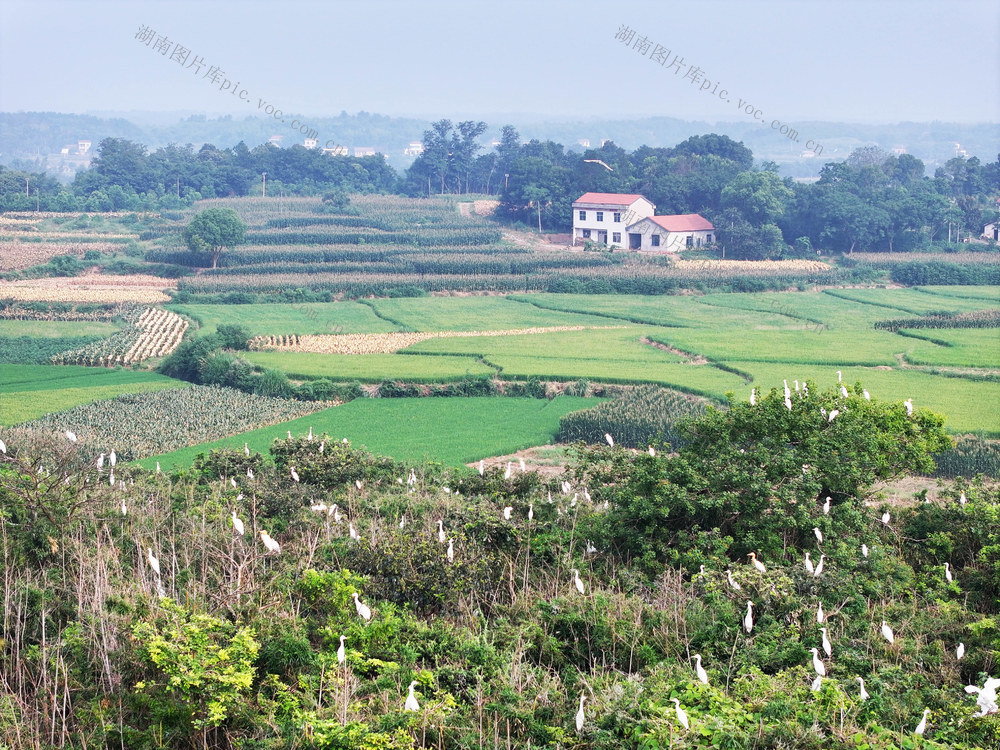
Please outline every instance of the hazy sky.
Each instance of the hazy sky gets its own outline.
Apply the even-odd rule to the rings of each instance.
[[[270,104],[286,113],[329,115],[345,111],[428,117],[477,117],[516,113],[568,118],[661,115],[714,121],[751,116],[738,111],[739,99],[770,118],[787,120],[1000,122],[1000,2],[996,0],[699,0],[695,2],[556,0],[481,2],[477,0],[190,1],[162,0],[1,0],[0,5],[0,111],[98,112],[140,110],[256,114]],[[135,38],[144,25],[169,41],[166,56]],[[685,61],[679,74],[651,58],[658,44]],[[629,46],[614,38],[622,24],[636,32]],[[178,44],[190,51],[184,65],[170,59]],[[212,65],[224,72],[217,84],[204,76]],[[219,90],[224,78],[239,86],[236,95]],[[642,36],[651,42],[644,55],[635,41]],[[188,64],[201,57],[201,73]]]

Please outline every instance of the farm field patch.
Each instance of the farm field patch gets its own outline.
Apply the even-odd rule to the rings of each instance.
[[[566,326],[607,326],[609,321],[592,315],[541,310],[535,307],[521,304],[505,297],[495,296],[480,297],[446,297],[373,300],[372,305],[381,315],[415,331],[453,331],[496,330],[539,327]]]
[[[36,338],[64,338],[90,336],[98,337],[109,336],[121,327],[113,323],[97,321],[60,321],[0,319],[0,338],[12,338],[26,336]]]
[[[378,317],[369,306],[355,302],[271,304],[239,305],[177,304],[167,306],[173,311],[190,317],[200,322],[201,326],[194,335],[201,336],[215,332],[220,324],[233,324],[245,327],[254,335],[327,334],[343,332],[374,333],[397,331],[399,327]]]
[[[984,300],[954,296],[930,295],[915,289],[863,289],[853,288],[847,289],[830,290],[830,294],[845,300],[857,301],[862,304],[875,305],[890,311],[886,318],[895,318],[904,317],[897,312],[921,315],[945,311],[952,312],[964,312],[982,309],[996,305]]]
[[[558,430],[560,416],[595,405],[603,399],[560,396],[552,400],[498,397],[390,399],[359,399],[297,419],[143,460],[137,463],[148,469],[154,469],[158,460],[163,469],[189,465],[196,455],[217,448],[243,449],[245,442],[251,450],[267,455],[273,440],[286,438],[288,430],[296,437],[304,436],[312,428],[314,435],[328,434],[330,439],[339,441],[346,437],[354,447],[362,447],[375,454],[389,456],[401,461],[438,461],[453,466],[552,442]]]
[[[966,286],[930,286],[914,287],[917,291],[928,294],[965,299],[980,299],[989,302],[991,307],[1000,306],[1000,288],[993,286]]]
[[[974,367],[983,368],[1000,368],[1000,328],[959,328],[945,329],[919,329],[906,331],[908,346],[905,354],[907,361],[913,364]],[[946,342],[950,346],[943,346],[935,341]]]
[[[281,370],[291,377],[303,379],[325,378],[336,381],[347,381],[378,382],[384,380],[403,380],[413,382],[444,382],[459,379],[467,375],[483,375],[495,373],[495,369],[478,361],[474,356],[423,356],[407,354],[372,354],[366,355],[306,353],[281,351],[277,352],[245,352],[240,354],[247,360],[264,367]]]

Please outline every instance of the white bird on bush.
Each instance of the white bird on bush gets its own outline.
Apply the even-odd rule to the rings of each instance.
[[[914,734],[921,736],[923,735],[926,729],[928,715],[931,713],[930,709],[925,708],[923,712],[922,718],[914,730]]]
[[[845,386],[841,385],[840,387],[840,391],[843,398],[848,398],[849,394]]]
[[[481,459],[478,466],[478,473],[482,476],[484,475],[485,467],[484,460]]]
[[[886,640],[891,644],[893,644],[895,639],[893,630],[892,629],[885,620],[883,620],[880,629],[881,633]]]
[[[584,584],[580,577],[577,569],[574,568],[570,570],[574,575],[574,579],[573,583],[578,593],[583,594],[585,593],[585,589]]]
[[[99,456],[96,462],[96,466],[99,470],[103,469],[104,464],[105,460],[105,454],[102,452]]]
[[[238,486],[235,479],[234,478],[230,478],[230,482],[232,487],[235,488]]]
[[[356,488],[360,491],[363,487],[363,482],[360,480],[355,480],[355,484]]]
[[[324,513],[328,511],[328,506],[324,503],[317,503],[309,506],[311,510],[317,513]]]
[[[75,433],[71,431],[67,430],[65,433],[67,439],[72,442],[77,442],[77,437]]]
[[[881,517],[881,522],[887,526],[890,522],[891,518],[890,513],[886,510]]]
[[[159,560],[155,556],[152,550],[149,546],[147,558],[150,566],[158,578],[161,574]]]
[[[859,676],[855,678],[860,684],[859,696],[863,701],[867,701],[871,695],[866,691],[863,678]]]
[[[747,605],[747,611],[743,619],[743,626],[747,633],[750,633],[752,631],[753,623],[753,616],[752,612],[753,602],[748,600]]]
[[[816,615],[817,623],[823,623],[826,619],[824,611],[821,602],[819,602]]]
[[[353,591],[352,595],[358,615],[367,622],[371,620],[372,616],[372,613],[370,608],[359,600],[359,594]]]
[[[323,442],[322,440],[318,448],[318,453],[320,454],[324,454],[325,450],[325,439]]]
[[[290,475],[292,479],[296,482],[300,481],[299,475],[294,467],[290,467]]]
[[[842,371],[838,370],[837,372],[838,378],[838,383],[841,383],[842,381]]]
[[[121,509],[121,514],[124,516],[122,517],[127,516],[128,511],[125,499],[122,500]]]
[[[508,461],[506,465],[504,476],[504,480],[510,479],[512,474],[512,464]]]
[[[519,458],[519,462],[520,470],[523,472],[527,471],[526,470],[526,466],[525,462],[523,458]]]
[[[439,519],[438,524],[438,541],[443,544],[446,540],[446,536],[443,527],[443,519]]]
[[[950,569],[950,564],[946,561],[944,565],[945,573],[945,577],[948,583],[953,583],[953,577],[952,573]]]
[[[750,395],[750,398],[749,402],[752,407],[756,404],[756,390],[757,389],[753,388]]]
[[[454,552],[453,539],[448,539],[448,545],[446,553],[448,562],[450,563],[454,561]]]
[[[335,502],[330,509],[329,514],[333,516],[335,523],[339,524],[343,516],[342,515],[339,510],[338,506]]]
[[[584,703],[586,699],[586,695],[581,695],[579,703],[579,708],[575,718],[576,728],[578,732],[582,731],[585,722]]]
[[[727,580],[732,589],[736,591],[742,590],[740,584],[733,579],[732,575],[731,570],[727,569]]]
[[[533,503],[529,503],[529,508],[527,514],[527,518],[529,522],[533,520],[534,515],[533,508]]]
[[[613,447],[614,445],[614,441],[612,437],[609,433],[605,433],[604,437],[609,446]]]
[[[690,729],[689,720],[685,711],[681,708],[679,700],[675,697],[670,699],[675,703],[676,715],[679,722],[685,729]]]
[[[506,506],[503,510],[503,516],[505,520],[510,520],[512,512],[512,506]]]
[[[818,649],[812,646],[811,651],[813,655],[812,662],[814,669],[819,676],[826,676],[826,671],[825,666],[818,655]]]
[[[656,457],[656,452],[654,447],[653,446],[649,446],[648,450],[648,454],[652,457]]]
[[[861,548],[862,554],[866,559],[869,555],[869,549],[866,544],[862,543]]]
[[[249,457],[250,453],[247,442],[245,442],[244,447],[244,452],[246,457]]]
[[[828,422],[832,422],[835,418],[835,417],[839,415],[839,410],[835,409],[829,413],[828,418]]]
[[[404,528],[406,523],[405,514],[402,514],[398,525],[400,529]]]
[[[310,425],[309,431],[307,437],[308,440],[311,441],[313,440],[313,430],[311,426]]]
[[[404,711],[415,712],[420,711],[420,707],[414,692],[415,688],[419,683],[416,681],[412,681],[409,686],[409,692],[404,705]]]
[[[960,642],[956,649],[956,659],[960,660],[964,657],[966,649],[964,642]]]
[[[823,542],[823,536],[822,532],[818,527],[814,527],[813,530],[814,534],[820,544]]]
[[[360,541],[360,536],[354,526],[352,522],[349,525],[349,535],[352,540],[356,541]]]
[[[904,401],[904,405],[907,411],[907,416],[912,416],[913,412],[913,406],[912,399],[908,399]]]
[[[287,430],[287,436],[290,441],[292,439],[292,435],[290,431],[291,430]]]
[[[824,515],[828,515],[830,511],[832,498],[829,496],[827,496],[822,507]]]
[[[708,685],[709,683],[709,679],[706,671],[702,665],[702,658],[700,654],[694,654],[693,657],[696,661],[696,673],[698,678],[703,684]]]
[[[252,469],[248,468],[247,471],[247,475],[248,479],[252,480],[256,477],[254,477],[254,473]]]
[[[232,524],[235,531],[241,536],[245,534],[245,527],[243,522],[237,515],[236,510],[232,510]]]
[[[863,389],[863,395],[866,400],[870,401],[871,399],[870,393],[865,389]]]
[[[813,681],[811,685],[811,689],[813,692],[817,692],[821,689],[822,685],[823,675],[817,675]]]
[[[0,451],[4,454],[8,453],[7,452],[7,447],[4,441],[0,439]]]
[[[758,560],[755,553],[753,552],[747,554],[750,558],[753,565],[758,571],[762,573],[766,573],[766,566],[762,562]]]
[[[590,540],[587,540],[586,545],[586,553],[589,555],[596,554],[598,550],[597,550],[596,546],[594,546]]]
[[[806,550],[805,557],[804,566],[808,573],[813,574],[814,572],[814,566],[810,558],[810,553]]]
[[[345,646],[346,636],[341,634],[340,639],[340,644],[338,649],[336,653],[338,664],[343,664],[346,659],[346,653]]]
[[[959,501],[961,505],[965,505],[967,502],[967,498],[965,493],[964,490],[960,492],[960,496]]]
[[[784,399],[784,403],[787,409],[790,411],[792,410],[792,403],[790,399],[790,396],[786,395]]]
[[[825,554],[821,554],[821,556],[817,564],[813,573],[814,577],[818,577],[822,574],[824,566]]]
[[[266,530],[261,530],[259,533],[263,543],[269,552],[276,553],[280,553],[280,544],[270,536]]]
[[[972,694],[978,694],[977,705],[980,710],[972,716],[981,717],[998,712],[997,689],[1000,688],[1000,678],[988,678],[985,683],[983,689],[973,685],[969,685],[964,688],[967,693]]]
[[[111,450],[109,457],[109,462],[111,467],[115,466],[117,462],[117,456],[115,451]]]
[[[832,645],[828,637],[827,628],[825,627],[821,627],[820,630],[822,634],[822,647],[827,656],[828,657],[832,657]]]

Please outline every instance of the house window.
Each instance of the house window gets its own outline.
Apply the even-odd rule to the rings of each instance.
[[[580,210],[579,213],[579,220],[584,221],[586,220],[586,211],[584,210]]]
[[[651,237],[651,245],[654,247],[660,247],[660,235],[654,233]]]
[[[621,233],[619,232],[613,232],[612,235],[612,241],[615,243],[620,243],[621,241]]]
[[[621,213],[619,212],[614,212],[613,216],[613,220],[616,224],[621,222]]]
[[[706,237],[706,244],[711,244],[712,242],[712,236],[711,234],[707,234]]]
[[[603,212],[601,211],[597,211],[596,214],[596,221],[601,222],[603,222]]]
[[[693,237],[694,236],[690,235],[686,237],[686,247],[690,249],[693,245]]]
[[[583,238],[585,238],[589,239],[591,236],[591,230],[589,229],[584,229],[583,228],[582,233]]]

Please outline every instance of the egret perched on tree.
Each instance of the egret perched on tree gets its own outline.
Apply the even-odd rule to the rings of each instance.
[[[400,529],[404,528],[406,523],[405,514],[402,514],[398,525]]]
[[[869,555],[869,549],[866,544],[862,543],[861,548],[862,554],[866,559]]]
[[[804,566],[808,573],[813,574],[814,572],[814,566],[811,560],[809,551],[806,551],[805,554]]]
[[[581,695],[579,703],[579,708],[575,718],[577,732],[581,732],[585,722],[584,703],[586,699],[586,695]]]
[[[503,510],[503,516],[505,520],[510,520],[512,512],[512,506],[506,506]]]
[[[881,517],[881,522],[887,526],[890,522],[891,518],[890,513],[886,510]]]
[[[825,554],[821,554],[821,556],[817,564],[813,573],[814,577],[818,577],[822,574],[824,566]]]
[[[316,503],[309,506],[311,510],[317,513],[326,513],[328,510],[328,506],[324,503]]]
[[[816,617],[818,623],[823,623],[825,619],[825,614],[821,602],[819,602]]]
[[[740,584],[733,579],[732,575],[731,570],[727,569],[727,580],[729,584],[733,590],[737,591],[741,590]]]
[[[250,453],[247,442],[245,442],[244,447],[244,452],[246,457],[250,457]]]
[[[241,536],[245,534],[245,527],[243,522],[237,515],[236,510],[232,510],[232,524],[235,531]]]
[[[827,419],[828,422],[831,422],[839,415],[840,411],[836,409],[829,411]]]
[[[762,562],[758,560],[755,553],[753,552],[747,554],[750,558],[753,565],[758,571],[762,573],[766,573],[766,567]]]
[[[753,388],[752,389],[749,402],[751,406],[755,406],[756,402],[756,390],[757,389]]]
[[[922,718],[914,730],[914,734],[922,736],[926,730],[927,718],[931,711],[925,708],[923,712]]]
[[[747,605],[747,611],[744,617],[743,623],[744,628],[748,634],[752,631],[753,623],[753,616],[752,612],[753,602],[748,600]]]
[[[352,521],[349,525],[349,535],[352,540],[356,541],[360,541],[360,536],[353,524]]]
[[[848,398],[849,394],[845,386],[841,384],[840,388],[840,392],[842,397],[844,398]]]
[[[77,442],[77,437],[75,433],[71,431],[67,430],[65,433],[67,439],[72,442]]]
[[[124,498],[122,500],[121,508],[121,512],[123,516],[127,516],[127,511],[128,513],[126,502]]]
[[[819,543],[823,544],[823,536],[822,531],[817,527],[813,527],[813,531]]]
[[[583,582],[580,577],[577,569],[573,568],[572,567],[571,571],[574,575],[574,579],[573,583],[578,593],[583,594],[585,593],[585,588]]]
[[[913,406],[912,399],[908,399],[903,402],[907,412],[907,416],[912,416],[913,412]]]
[[[648,450],[648,454],[652,457],[656,457],[656,452],[654,447],[653,446],[649,446]]]
[[[786,395],[784,399],[784,403],[787,409],[790,411],[792,410],[792,403],[790,399],[790,396]]]
[[[519,464],[521,472],[526,472],[526,466],[525,462],[523,458],[519,458]]]
[[[359,594],[353,591],[352,595],[358,615],[367,622],[371,620],[372,616],[371,609],[359,600]]]
[[[149,546],[147,558],[150,566],[158,578],[161,574],[159,560],[155,556],[152,550]]]
[[[964,656],[966,651],[964,642],[960,642],[956,649],[956,659],[961,660]]]
[[[346,636],[341,634],[340,639],[340,644],[338,649],[336,653],[338,664],[343,664],[346,659],[346,653],[345,646]]]
[[[823,675],[817,675],[813,681],[811,685],[811,689],[813,692],[817,692],[821,689],[822,685]]]
[[[262,541],[269,552],[276,553],[280,553],[280,544],[270,536],[266,530],[261,530],[259,533]]]
[[[979,717],[998,712],[997,689],[1000,688],[1000,678],[988,678],[985,683],[983,689],[973,685],[969,685],[964,688],[967,693],[972,694],[978,694],[977,705],[980,710],[972,716]]]
[[[112,468],[116,466],[117,461],[117,457],[116,452],[112,449],[109,456],[109,463]]]
[[[99,456],[96,462],[96,466],[99,471],[103,469],[105,458],[105,454],[102,452]]]
[[[961,505],[965,505],[967,503],[967,499],[966,495],[963,490],[962,492],[961,490],[959,501]]]
[[[359,491],[363,489],[363,483],[360,479],[356,479],[355,481],[355,485],[356,487]]]
[[[439,543],[445,543],[446,537],[443,527],[443,519],[439,519],[437,523],[438,523],[438,539]]]
[[[3,440],[0,440],[0,451],[4,454],[8,453],[7,452],[7,447]]]
[[[590,540],[587,540],[586,545],[586,552],[588,555],[592,554],[596,554],[598,550],[597,550],[596,546],[594,546]]]
[[[342,515],[339,510],[338,506],[335,502],[330,509],[327,515],[332,515],[335,523],[339,524],[343,516]]]
[[[307,436],[307,440],[312,441],[313,439],[313,433],[312,426],[310,426],[309,431]]]
[[[300,480],[299,476],[295,468],[294,467],[290,467],[290,473],[291,477],[295,482],[299,482]]]
[[[953,577],[952,573],[950,569],[950,565],[948,562],[944,562],[945,577],[948,583],[953,583]]]
[[[406,711],[415,712],[420,710],[420,707],[414,693],[415,688],[419,683],[416,681],[412,681],[409,686],[409,692],[404,705],[404,710]]]
[[[512,475],[512,464],[508,461],[506,465],[504,476],[504,480],[510,479]]]
[[[530,503],[527,515],[527,520],[528,518],[529,522],[533,520],[534,515],[533,508],[533,503]]]
[[[454,551],[453,540],[449,538],[446,554],[448,562],[450,563],[454,561]]]
[[[822,634],[822,647],[827,656],[828,657],[832,657],[832,645],[828,637],[827,627],[821,627],[820,630]]]
[[[863,395],[866,400],[870,401],[871,399],[870,393],[865,389],[863,389]]]
[[[484,460],[481,459],[478,466],[478,471],[481,477],[484,475],[485,467]]]
[[[859,676],[855,678],[860,684],[859,696],[863,701],[867,701],[871,695],[866,691],[863,678]]]
[[[613,447],[614,445],[614,441],[612,437],[609,433],[605,433],[604,437],[609,446]]]
[[[247,475],[248,479],[252,480],[255,479],[253,470],[249,467],[247,470]]]
[[[695,668],[698,679],[705,685],[709,685],[709,679],[706,671],[702,665],[702,658],[700,654],[694,654],[693,657],[697,662]]]
[[[812,662],[814,669],[819,676],[826,676],[826,671],[825,666],[818,655],[818,649],[812,646],[811,651],[813,655]]]
[[[884,619],[881,624],[880,631],[883,636],[890,644],[894,644],[894,634],[892,629]]]
[[[829,496],[827,496],[822,507],[824,515],[829,514],[831,506],[831,502],[832,498]]]
[[[679,700],[675,697],[670,699],[675,703],[676,715],[679,722],[685,729],[690,729],[689,720],[685,711],[681,708]]]

